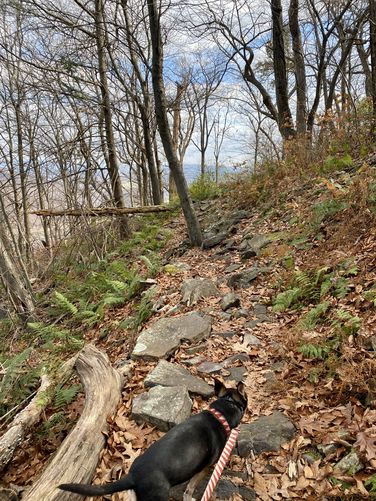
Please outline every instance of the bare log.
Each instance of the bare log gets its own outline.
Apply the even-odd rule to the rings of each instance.
[[[159,212],[171,211],[171,208],[163,205],[158,205],[156,206],[150,206],[127,208],[110,207],[102,208],[69,209],[56,211],[48,209],[32,211],[29,213],[35,215],[44,217],[67,216],[83,216],[94,217],[127,214],[135,214]]]
[[[70,482],[85,483],[90,482],[95,471],[100,452],[104,445],[105,439],[103,432],[107,431],[107,417],[114,413],[121,396],[122,380],[121,376],[111,365],[106,354],[100,351],[92,345],[87,345],[79,354],[75,365],[85,391],[85,405],[82,415],[74,428],[67,437],[45,470],[23,497],[23,501],[65,501],[82,500],[82,496],[77,495],[57,489],[58,484]]]
[[[72,372],[77,356],[74,356],[63,365],[59,373],[59,377],[53,380],[46,374],[41,375],[41,384],[36,394],[31,401],[14,419],[6,432],[0,439],[0,471],[7,465],[12,458],[15,450],[22,442],[26,434],[40,419],[41,414],[54,396],[54,387]]]

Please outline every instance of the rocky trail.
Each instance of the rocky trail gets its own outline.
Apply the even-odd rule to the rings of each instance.
[[[190,415],[207,407],[213,394],[213,377],[218,377],[228,384],[245,383],[249,402],[235,449],[216,489],[214,499],[250,500],[317,499],[343,499],[343,484],[348,481],[346,494],[353,499],[367,498],[369,494],[357,473],[364,468],[360,457],[352,448],[351,429],[357,414],[359,424],[364,418],[356,401],[349,401],[347,405],[335,398],[330,403],[330,380],[325,388],[303,380],[304,361],[289,349],[289,327],[293,319],[291,315],[272,313],[271,302],[274,292],[276,257],[284,251],[281,236],[286,227],[282,218],[261,219],[258,215],[239,210],[230,212],[224,218],[210,202],[202,202],[197,209],[207,228],[203,249],[190,249],[180,240],[185,231],[182,218],[168,223],[175,236],[167,252],[163,269],[149,285],[155,288],[153,299],[153,315],[137,336],[124,338],[124,332],[115,331],[95,344],[107,352],[115,367],[127,367],[129,378],[123,389],[123,398],[116,414],[111,418],[106,447],[101,454],[94,483],[102,483],[121,477],[139,454],[173,425],[184,420]],[[181,501],[184,485],[173,490],[171,499]],[[207,479],[201,483],[195,495],[199,499],[206,485]],[[117,317],[130,313],[127,306],[116,311]],[[111,497],[116,501],[128,499],[124,492]],[[94,334],[89,332],[86,341],[92,341]]]

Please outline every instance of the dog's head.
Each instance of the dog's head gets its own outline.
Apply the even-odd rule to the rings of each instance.
[[[242,413],[243,414],[247,406],[247,396],[245,392],[245,385],[241,382],[238,383],[236,389],[232,388],[227,388],[220,380],[214,379],[215,385],[215,394],[219,400],[229,401],[237,407],[241,409]]]

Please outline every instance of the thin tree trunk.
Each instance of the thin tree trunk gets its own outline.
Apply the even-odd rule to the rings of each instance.
[[[278,123],[281,134],[284,139],[289,139],[295,136],[295,130],[293,124],[291,111],[289,106],[288,87],[285,50],[283,35],[283,25],[281,0],[272,0],[271,4],[272,16],[272,29],[273,51],[273,59],[277,106],[278,112]]]
[[[112,120],[111,104],[107,79],[107,64],[105,50],[104,20],[103,11],[103,0],[95,0],[95,7],[96,43],[97,44],[99,71],[101,96],[102,96],[102,105],[104,117],[104,121],[109,164],[108,165],[113,195],[116,206],[120,208],[124,208],[125,204],[118,160],[115,143]],[[121,236],[128,239],[131,233],[127,216],[124,214],[120,219],[120,223]]]
[[[373,123],[372,130],[374,134],[376,131],[376,0],[370,0],[370,5],[369,3],[370,11],[369,17],[370,23],[370,39],[371,57],[372,79],[372,92],[373,114]]]
[[[193,246],[200,246],[202,243],[202,236],[200,227],[193,206],[189,193],[187,183],[183,172],[182,167],[174,150],[172,137],[168,121],[167,112],[166,98],[163,77],[163,53],[160,26],[160,16],[156,0],[147,0],[153,56],[152,57],[152,76],[155,104],[156,115],[159,131],[166,157],[176,185],[182,208],[185,218],[190,241]]]
[[[12,257],[11,249],[11,245],[0,220],[0,274],[12,307],[22,318],[32,317],[35,312],[35,301],[33,296],[30,291],[27,277],[23,277]]]
[[[299,25],[299,0],[291,0],[289,10],[289,24],[292,41],[294,59],[297,99],[296,120],[297,134],[304,134],[306,131],[306,119],[307,111],[306,107],[307,97],[307,91],[305,67],[304,55],[300,30]]]

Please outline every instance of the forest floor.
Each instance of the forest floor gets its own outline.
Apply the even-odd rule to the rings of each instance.
[[[254,499],[264,500],[301,499],[317,500],[334,499],[368,499],[376,492],[376,308],[376,226],[369,187],[375,175],[371,165],[366,172],[335,172],[329,176],[296,182],[278,196],[250,209],[249,216],[237,225],[231,248],[218,255],[218,246],[208,250],[191,249],[170,260],[184,265],[168,273],[165,266],[156,276],[157,292],[152,301],[162,298],[168,310],[176,307],[175,316],[196,310],[212,318],[212,332],[199,353],[208,361],[217,363],[239,353],[247,353],[248,360],[235,360],[233,366],[243,366],[247,370],[244,378],[249,404],[242,422],[250,423],[277,410],[285,414],[296,426],[296,437],[276,452],[267,452],[250,459],[232,455],[228,469],[248,474],[239,481],[256,493]],[[132,361],[132,376],[123,389],[123,399],[110,423],[106,446],[99,460],[95,483],[107,482],[126,472],[134,459],[163,433],[147,424],[137,425],[130,417],[133,398],[144,391],[144,379],[157,362]],[[264,271],[247,287],[235,289],[242,309],[249,311],[249,317],[222,314],[221,297],[202,298],[194,307],[182,304],[181,287],[185,280],[198,277],[212,279],[223,296],[232,290],[227,283],[229,265],[238,265],[237,274],[256,265]],[[50,454],[61,442],[66,433],[55,433],[49,442],[50,449],[41,446],[32,435],[19,451],[3,477],[4,482],[20,485],[30,484],[46,463]],[[114,365],[129,357],[137,337],[120,328],[109,329],[105,337],[98,339],[99,328],[130,316],[135,303],[109,310],[101,325],[86,331],[85,340],[106,351]],[[267,235],[270,241],[256,256],[242,260],[242,243],[248,235]],[[164,223],[175,234],[163,252],[178,250],[185,232],[183,217]],[[206,226],[225,216],[219,199],[205,203],[200,217]],[[255,300],[266,307],[270,320],[249,327]],[[79,416],[84,401],[82,395],[66,409],[72,422]],[[181,365],[188,357],[185,343],[168,360]],[[208,402],[201,397],[194,397],[192,412],[205,408]],[[251,333],[259,339],[260,345],[247,345],[244,336]],[[189,370],[212,384],[212,375],[199,373],[194,365]],[[155,312],[142,328],[153,325],[163,313]],[[226,380],[230,373],[227,366],[214,374]],[[336,466],[345,456],[351,461],[347,468]],[[112,496],[114,500],[127,500],[125,493]],[[238,493],[232,499],[243,499]]]

